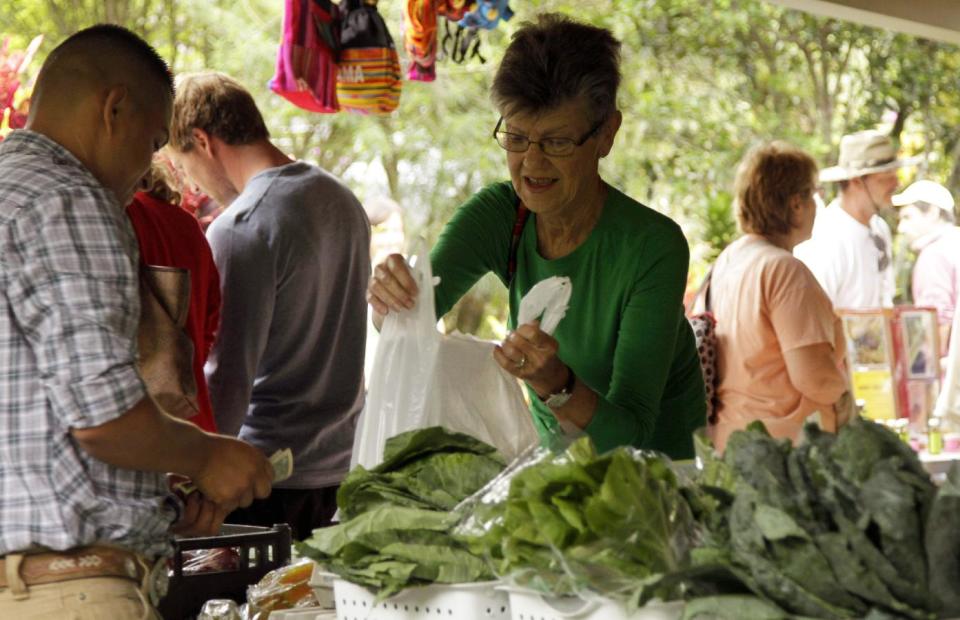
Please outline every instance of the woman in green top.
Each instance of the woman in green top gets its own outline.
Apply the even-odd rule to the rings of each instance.
[[[705,424],[704,386],[694,339],[682,307],[689,257],[687,242],[676,223],[607,185],[599,175],[599,160],[609,153],[623,117],[615,105],[619,81],[619,42],[607,31],[551,13],[523,26],[513,37],[494,79],[492,97],[502,116],[493,135],[506,152],[511,181],[487,186],[465,203],[445,228],[431,255],[432,271],[441,278],[435,294],[438,317],[443,315],[483,275],[493,270],[509,288],[511,334],[494,351],[495,362],[527,384],[535,426],[544,442],[563,430],[583,429],[602,451],[621,445],[657,449],[675,458],[693,457],[692,431]],[[552,337],[540,330],[537,322],[516,326],[518,302],[537,282],[556,275],[569,277],[573,288],[568,310]],[[368,293],[378,327],[386,313],[412,307],[417,287],[402,256],[394,254],[375,267]],[[518,217],[522,207],[530,212],[525,221]]]

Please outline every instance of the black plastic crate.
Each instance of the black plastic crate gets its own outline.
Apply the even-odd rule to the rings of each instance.
[[[245,600],[247,587],[257,582],[269,571],[289,563],[291,548],[291,531],[287,524],[277,524],[271,528],[240,525],[224,524],[219,535],[214,537],[178,538],[172,563],[173,572],[170,578],[168,593],[159,603],[159,611],[165,620],[183,620],[194,618],[207,600],[218,598],[229,598],[241,603]],[[184,551],[213,549],[232,548],[239,552],[239,567],[234,570],[183,574]]]

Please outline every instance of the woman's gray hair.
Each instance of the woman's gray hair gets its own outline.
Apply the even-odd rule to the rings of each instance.
[[[540,14],[535,22],[527,22],[514,34],[494,77],[491,98],[502,114],[529,113],[551,110],[581,96],[588,104],[593,123],[605,118],[616,110],[616,97],[621,78],[619,66],[621,44],[609,30],[581,23],[557,13]]]

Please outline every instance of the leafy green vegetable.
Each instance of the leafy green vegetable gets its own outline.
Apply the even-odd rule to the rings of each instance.
[[[927,525],[925,545],[931,569],[930,574],[930,587],[940,606],[941,617],[953,617],[960,616],[960,464],[954,463],[945,482],[940,488],[933,502]]]
[[[442,451],[484,455],[502,462],[502,458],[494,447],[466,434],[448,431],[442,427],[437,426],[403,433],[389,439],[385,444],[383,462],[373,470],[379,472],[399,470],[405,463]]]
[[[431,583],[459,583],[488,580],[494,577],[486,562],[468,551],[450,532],[460,517],[450,511],[460,502],[477,491],[502,470],[505,464],[494,448],[467,435],[447,432],[440,426],[401,434],[386,441],[384,462],[370,471],[360,466],[350,472],[340,488],[337,499],[343,522],[336,526],[314,530],[312,537],[296,545],[301,553],[318,561],[329,570],[351,581],[376,590],[380,601],[407,587]]]
[[[386,441],[384,462],[371,470],[359,466],[350,472],[341,485],[337,495],[337,501],[342,519],[348,520],[382,503],[434,510],[451,510],[462,500],[476,492],[504,468],[505,462],[493,447],[462,433],[452,433],[440,427],[432,427],[398,435]]]
[[[725,608],[720,617],[765,618],[808,616],[820,618],[933,618],[939,605],[927,585],[940,571],[929,570],[928,558],[934,514],[943,519],[951,508],[956,512],[960,505],[949,503],[950,489],[941,492],[936,501],[944,501],[942,511],[931,511],[935,489],[914,453],[893,433],[877,424],[858,419],[833,435],[808,426],[802,444],[795,448],[787,441],[773,439],[762,427],[754,425],[732,435],[721,460],[700,449],[705,466],[700,488],[688,491],[691,506],[704,529],[702,544],[691,556],[694,565],[717,572],[724,568],[757,598],[722,599]],[[707,609],[697,593],[711,593],[711,587],[695,577],[686,581],[695,601],[690,614]],[[952,545],[955,567],[960,561],[960,536]],[[937,583],[956,589],[958,580]],[[950,541],[943,540],[942,547],[951,548]]]
[[[683,620],[695,620],[699,618],[711,620],[793,620],[797,617],[787,613],[775,605],[754,596],[744,595],[722,595],[716,596],[702,597],[686,603],[684,611]]]
[[[519,584],[556,595],[575,594],[587,590],[626,600],[633,599],[639,604],[655,594],[667,597],[676,593],[658,589],[662,577],[686,565],[690,542],[691,513],[668,462],[660,456],[622,447],[599,457],[587,437],[572,444],[565,453],[543,455],[540,461],[512,476],[506,497],[491,503],[481,503],[473,517],[458,530],[472,550],[489,558],[496,573]]]

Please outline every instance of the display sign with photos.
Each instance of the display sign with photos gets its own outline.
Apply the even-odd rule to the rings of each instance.
[[[897,309],[898,324],[906,375],[908,379],[922,379],[937,380],[939,376],[939,344],[937,314],[935,309],[927,308],[904,307]]]
[[[908,418],[913,429],[919,431],[925,430],[928,417],[934,408],[939,391],[940,377],[940,350],[938,320],[936,309],[924,307],[899,306],[894,309],[894,351],[899,369],[898,393],[900,406],[900,416]]]
[[[891,329],[892,311],[879,309],[875,310],[842,310],[840,313],[847,345],[847,353],[851,371],[851,381],[854,397],[863,408],[863,416],[875,420],[891,420],[898,417],[898,392],[895,374],[896,367],[894,354],[893,335]]]

